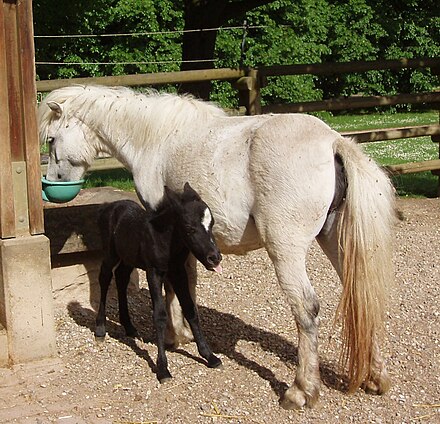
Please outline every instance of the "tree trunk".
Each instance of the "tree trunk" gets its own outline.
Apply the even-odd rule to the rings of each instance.
[[[185,22],[183,40],[181,70],[210,69],[215,68],[213,63],[217,31],[215,28],[218,28],[231,19],[241,20],[246,12],[259,6],[269,3],[275,0],[245,0],[241,1],[219,0],[184,0],[184,6]],[[190,93],[204,100],[209,100],[209,96],[211,91],[211,81],[196,83],[188,83],[182,84],[179,91]]]
[[[185,24],[183,37],[182,58],[181,70],[210,69],[214,68],[213,62],[217,30],[208,30],[212,28],[218,28],[223,22],[223,12],[228,1],[213,1],[205,0],[203,1],[185,1]],[[190,93],[202,99],[208,100],[211,89],[211,81],[196,83],[186,83],[181,85],[180,91]]]

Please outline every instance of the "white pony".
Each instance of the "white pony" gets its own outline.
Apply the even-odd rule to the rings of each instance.
[[[246,117],[229,117],[218,107],[191,97],[156,93],[140,94],[123,87],[71,86],[52,91],[39,106],[40,140],[50,143],[50,155],[46,179],[58,181],[76,180],[82,177],[98,153],[105,152],[117,158],[132,172],[136,188],[141,201],[155,207],[163,197],[164,184],[177,191],[187,180],[209,205],[215,218],[215,236],[222,253],[241,254],[264,246],[273,262],[280,285],[286,295],[298,328],[298,365],[295,380],[280,403],[287,409],[313,405],[319,397],[320,380],[318,356],[318,299],[306,273],[305,261],[308,249],[315,237],[331,261],[342,281],[343,291],[337,314],[342,323],[343,343],[341,358],[348,371],[350,392],[362,385],[367,391],[380,394],[389,388],[389,380],[377,343],[383,320],[387,285],[393,278],[391,252],[394,218],[394,191],[384,172],[351,140],[343,137],[317,118],[302,114],[267,115]],[[167,299],[169,310],[168,343],[177,344],[191,337],[172,292]],[[192,294],[195,298],[196,264],[193,258],[187,265]]]

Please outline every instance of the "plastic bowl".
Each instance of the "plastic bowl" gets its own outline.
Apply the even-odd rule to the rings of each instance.
[[[42,177],[42,196],[43,200],[55,203],[64,203],[69,201],[75,198],[78,194],[81,189],[83,184],[85,180],[83,179],[76,181],[65,181],[61,182],[57,181],[49,181],[44,177]]]

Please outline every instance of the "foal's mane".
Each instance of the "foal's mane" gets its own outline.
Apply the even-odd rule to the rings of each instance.
[[[136,134],[136,140],[149,140],[150,143],[156,139],[163,139],[176,130],[197,122],[203,122],[210,117],[219,116],[226,116],[225,111],[211,103],[199,100],[189,95],[178,95],[166,93],[160,93],[151,89],[141,93],[125,87],[111,87],[91,85],[72,85],[52,91],[42,102],[38,110],[38,118],[40,129],[40,140],[45,141],[48,126],[55,117],[54,114],[46,104],[51,101],[61,104],[65,115],[62,119],[77,118],[84,122],[91,128],[107,135],[112,134],[117,130],[118,134]]]

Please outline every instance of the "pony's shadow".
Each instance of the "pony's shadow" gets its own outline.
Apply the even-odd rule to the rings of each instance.
[[[289,386],[286,382],[279,381],[274,373],[262,364],[248,358],[236,350],[237,343],[242,340],[259,344],[263,350],[275,355],[290,368],[294,368],[298,360],[298,350],[296,346],[281,336],[248,324],[231,314],[218,311],[208,307],[198,306],[201,322],[205,335],[213,351],[224,355],[238,364],[256,373],[270,384],[271,388],[280,398]],[[119,324],[117,300],[113,298],[107,298],[107,337],[111,337],[129,346],[138,356],[146,361],[153,373],[156,371],[155,361],[151,357],[147,350],[143,349],[136,344],[134,339],[126,336],[123,327]],[[142,341],[155,343],[151,304],[148,289],[141,289],[139,296],[140,301],[137,305],[142,311],[143,318],[139,318],[139,314],[132,312],[131,315],[139,337]],[[68,307],[68,312],[78,325],[89,328],[94,333],[96,313],[88,308],[84,308],[79,302],[69,302]],[[334,370],[326,362],[321,361],[320,369],[322,382],[328,387],[340,391],[346,391],[346,381],[344,377]],[[183,347],[174,351],[198,362],[206,364],[204,360],[189,353]]]

